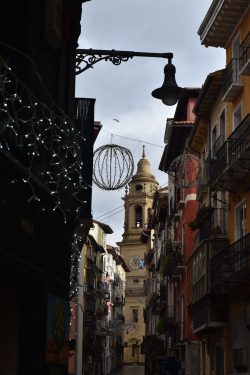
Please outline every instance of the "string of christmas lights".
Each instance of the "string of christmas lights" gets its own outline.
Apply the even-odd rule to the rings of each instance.
[[[85,202],[81,200],[82,190],[88,188],[82,177],[83,163],[80,150],[82,143],[86,141],[77,129],[74,123],[65,114],[61,115],[52,111],[46,104],[37,99],[15,74],[5,62],[1,59],[0,64],[0,151],[10,160],[14,162],[26,172],[26,176],[22,178],[21,182],[30,186],[31,195],[27,200],[28,204],[35,201],[41,202],[41,210],[49,209],[44,207],[42,200],[37,191],[36,185],[43,186],[49,194],[53,196],[55,204],[52,210],[58,210],[62,213],[65,224],[67,220],[67,212],[74,213],[77,219],[81,207]],[[68,208],[64,200],[67,193],[72,199],[72,207]],[[11,183],[20,183],[20,179],[13,175]]]
[[[81,144],[86,141],[76,127],[72,120],[67,117],[61,110],[59,114],[51,110],[48,105],[35,97],[29,89],[16,75],[5,61],[1,59],[0,64],[0,152],[17,166],[23,173],[21,179],[16,175],[11,176],[11,185],[20,183],[28,185],[30,190],[30,196],[27,200],[28,205],[38,201],[41,211],[49,210],[61,212],[65,224],[68,213],[77,220],[81,206],[85,203],[80,197],[83,189],[91,188],[82,178],[83,161],[81,155]],[[82,237],[75,234],[71,249],[70,288],[70,298],[78,299],[78,288],[79,266],[82,244]],[[49,208],[38,193],[37,185],[41,187],[51,195],[55,203],[54,207]],[[67,193],[73,203],[69,206],[65,199]]]

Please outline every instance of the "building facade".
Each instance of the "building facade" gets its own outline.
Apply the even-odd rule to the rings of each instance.
[[[250,359],[249,355],[250,339],[248,326],[249,306],[249,265],[249,191],[248,187],[249,169],[249,90],[250,86],[249,71],[249,55],[250,9],[248,1],[213,1],[198,31],[202,43],[207,47],[220,47],[225,49],[226,68],[221,71],[212,73],[207,77],[196,111],[199,117],[192,144],[199,152],[203,161],[203,176],[207,191],[200,190],[201,207],[211,206],[210,217],[210,235],[195,251],[204,253],[204,263],[196,264],[197,272],[202,276],[196,281],[196,286],[203,281],[204,289],[193,303],[195,330],[200,332],[204,345],[202,353],[202,370],[207,374],[248,373],[250,368]],[[203,228],[199,228],[200,239],[205,235]]]
[[[54,372],[61,374],[67,373],[69,324],[70,314],[68,301],[70,292],[71,265],[71,250],[75,232],[80,223],[79,217],[88,224],[83,226],[83,238],[88,231],[91,217],[91,210],[83,212],[83,201],[90,203],[92,174],[92,170],[84,170],[90,187],[83,189],[81,163],[84,157],[79,124],[89,127],[89,135],[86,142],[90,150],[93,145],[94,111],[94,100],[90,100],[81,107],[83,115],[85,107],[89,109],[88,116],[79,116],[76,125],[75,80],[75,67],[77,43],[81,28],[80,24],[83,1],[54,0],[50,1],[41,0],[34,2],[26,0],[14,4],[7,1],[1,2],[1,18],[0,69],[1,73],[0,116],[0,167],[1,171],[0,234],[1,294],[5,301],[0,311],[2,339],[4,343],[0,356],[0,374],[33,374],[42,375]],[[91,164],[92,152],[87,159]]]

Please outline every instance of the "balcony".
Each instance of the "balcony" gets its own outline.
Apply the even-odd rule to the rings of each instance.
[[[167,276],[169,277],[171,281],[179,281],[182,275],[185,271],[186,267],[184,263],[184,259],[182,254],[177,250],[175,250],[170,253],[165,255],[163,259],[161,271],[162,276]]]
[[[145,296],[145,292],[143,287],[127,287],[125,291],[125,295],[128,296]]]
[[[250,75],[250,33],[248,33],[248,34],[241,44],[240,49],[239,72],[239,74],[242,75]]]
[[[192,299],[191,303],[194,305],[211,293],[210,273],[210,260],[214,257],[224,248],[229,244],[227,237],[219,237],[217,238],[209,238],[202,241],[196,249],[193,255],[192,260],[192,290],[191,288]]]
[[[96,290],[97,293],[103,294],[105,293],[104,284],[103,282],[99,281],[97,281],[97,285]]]
[[[227,231],[226,220],[227,210],[224,208],[213,208],[211,214],[211,216],[205,221],[204,222],[200,229],[199,234],[199,242],[203,242],[202,241],[210,238],[214,238],[227,237]]]
[[[203,197],[208,193],[208,189],[206,173],[205,174],[206,169],[204,168],[202,168],[201,172],[197,177],[196,192],[197,196],[197,200],[202,200]]]
[[[210,268],[211,270],[210,276],[211,280],[211,288],[215,291],[220,291],[229,292],[245,285],[249,284],[250,278],[250,233],[249,233],[243,237],[229,246],[225,248],[211,260]]]
[[[94,285],[88,284],[84,284],[83,290],[84,290],[85,295],[90,296],[94,296],[95,294],[95,290],[93,286]]]
[[[171,346],[172,348],[176,348],[176,347],[184,344],[185,332],[185,323],[181,321],[177,322],[176,322],[175,326],[174,326],[171,338]]]
[[[96,314],[96,318],[99,320],[103,318],[104,316],[108,315],[108,306],[105,304],[99,304],[98,308],[97,306]]]
[[[228,319],[227,312],[228,312],[227,305],[227,297],[222,294],[213,295],[207,296],[195,303],[192,308],[193,314],[193,333],[212,333],[219,329],[223,327],[228,323]]]
[[[240,83],[239,66],[239,59],[234,58],[234,60],[233,58],[227,67],[226,66],[224,77],[224,83],[222,89],[222,101],[226,102],[230,102],[234,101],[243,88],[243,84]]]
[[[181,212],[179,209],[176,213],[175,211],[174,217],[174,221],[176,221],[176,222],[180,220],[181,216]]]
[[[237,183],[241,183],[250,168],[250,114],[248,114],[234,131],[219,149],[215,155],[210,154],[207,161],[207,169],[208,183],[212,188],[213,190],[230,191],[234,191],[235,186]]]
[[[161,311],[162,307],[161,305],[160,296],[158,295],[154,295],[156,296],[152,299],[151,306],[152,315],[159,315]]]
[[[177,210],[183,210],[185,206],[185,200],[179,200],[177,204]]]
[[[172,320],[174,317],[174,306],[170,305],[167,305],[165,309],[166,317],[167,319]]]

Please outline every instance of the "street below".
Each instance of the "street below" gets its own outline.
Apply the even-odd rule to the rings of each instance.
[[[112,375],[144,375],[144,366],[138,365],[126,365],[112,373]]]

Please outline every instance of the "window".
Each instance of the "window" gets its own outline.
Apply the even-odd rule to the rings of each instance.
[[[180,252],[183,257],[185,253],[186,235],[186,228],[184,223],[182,227],[181,243],[181,247]]]
[[[132,344],[132,357],[134,357],[138,358],[139,354],[139,346],[136,344]]]
[[[136,185],[136,191],[141,191],[143,187],[141,186],[143,185]]]
[[[233,62],[233,74],[232,79],[233,77],[233,82],[239,82],[239,66],[240,48],[240,35],[238,34],[236,38],[234,40],[232,44],[232,59],[234,59]]]
[[[138,205],[138,206],[135,207],[135,223],[137,228],[142,227],[142,207]]]
[[[147,211],[147,219],[149,222],[149,220],[151,213],[151,208],[148,208]]]
[[[215,124],[212,130],[211,136],[211,140],[212,146],[213,147],[216,141],[217,137],[217,124]]]
[[[225,137],[225,111],[224,109],[220,116],[219,124],[220,130],[220,135],[224,137]]]
[[[240,239],[242,237],[246,234],[246,204],[245,202],[241,202],[236,208],[235,212],[236,226],[236,240]]]
[[[239,33],[234,40],[232,46],[232,58],[234,58],[238,59],[240,56],[240,43],[241,45],[240,38],[241,40],[240,35]]]
[[[241,122],[242,120],[242,111],[241,104],[235,111],[233,114],[233,129],[236,129]]]
[[[138,321],[138,317],[139,313],[138,309],[133,309],[132,312],[132,319],[136,324]]]
[[[236,348],[238,349],[233,349],[233,367],[240,372],[246,372],[248,371],[247,358],[247,348]]]
[[[137,278],[138,279],[133,279],[133,283],[139,284],[137,283],[139,283],[139,279]]]

